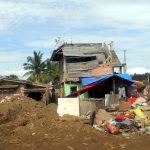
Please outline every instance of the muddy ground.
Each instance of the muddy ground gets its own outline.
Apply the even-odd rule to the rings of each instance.
[[[84,124],[82,119],[77,117],[67,116],[60,118],[57,114],[56,109],[57,111],[57,104],[50,104],[46,106],[44,104],[35,101],[31,99],[24,98],[11,102],[4,103],[0,104],[0,150],[109,150],[113,149],[118,150],[122,149],[127,150],[138,150],[136,149],[145,150],[150,150],[150,135],[140,135],[135,133],[132,135],[107,135],[102,132],[95,129],[86,124]]]

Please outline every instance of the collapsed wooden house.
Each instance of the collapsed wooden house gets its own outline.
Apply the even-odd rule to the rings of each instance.
[[[82,85],[80,81],[80,78],[85,77],[101,77],[99,76],[115,73],[122,73],[122,70],[123,66],[120,62],[113,48],[113,42],[109,43],[111,44],[94,43],[74,44],[64,44],[53,51],[51,58],[52,61],[56,61],[59,62],[60,70],[60,82],[59,95],[60,97],[64,97],[82,88]],[[80,97],[84,99],[88,97],[87,93],[84,94]]]
[[[49,102],[49,98],[48,95],[51,91],[52,89],[53,88],[48,85],[45,85],[34,83],[28,81],[20,80],[13,80],[3,79],[4,78],[0,79],[0,97],[10,96],[14,95],[18,96],[16,95],[21,96],[26,96],[34,99],[38,101],[41,101],[42,100],[46,102]]]

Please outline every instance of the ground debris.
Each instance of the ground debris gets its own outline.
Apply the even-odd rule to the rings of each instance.
[[[149,139],[145,137],[145,133],[139,136],[137,134],[133,135],[127,132],[124,133],[128,136],[117,136],[105,135],[102,131],[106,131],[106,129],[96,130],[90,126],[84,123],[83,119],[79,117],[70,116],[66,115],[64,117],[60,118],[57,113],[57,104],[50,104],[46,106],[42,103],[31,99],[26,98],[22,98],[15,101],[3,103],[0,104],[0,149],[7,150],[11,149],[12,150],[18,150],[35,149],[39,150],[48,149],[56,149],[67,150],[65,149],[73,150],[77,149],[80,150],[84,149],[95,150],[99,148],[107,150],[116,148],[121,149],[125,148],[126,149],[133,149],[142,146],[144,150],[148,150],[149,146]],[[106,111],[100,111],[107,114],[108,118],[110,118]],[[127,145],[118,146],[123,143]],[[129,142],[130,139],[133,142]],[[139,139],[141,139],[141,143]]]
[[[74,150],[74,148],[70,146],[68,146],[66,147],[70,150]]]

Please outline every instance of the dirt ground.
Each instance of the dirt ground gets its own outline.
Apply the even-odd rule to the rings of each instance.
[[[50,104],[46,106],[44,104],[35,101],[31,99],[24,98],[11,102],[4,103],[0,104],[0,150],[109,150],[113,149],[118,150],[122,149],[127,150],[138,150],[136,149],[145,150],[150,150],[150,135],[139,135],[135,133],[131,135],[110,135],[112,134],[107,135],[102,132],[95,129],[86,124],[84,124],[82,119],[75,117],[71,116],[67,116],[67,115],[62,118],[59,117],[56,112],[57,108],[57,104]]]

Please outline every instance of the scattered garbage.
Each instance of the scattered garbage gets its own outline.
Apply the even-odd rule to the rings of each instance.
[[[145,116],[141,109],[138,107],[134,109],[134,111],[135,115],[139,117],[141,119],[147,120],[148,118],[149,117]]]
[[[126,133],[130,135],[135,133],[144,134],[150,135],[150,121],[149,117],[150,113],[147,112],[150,112],[150,107],[146,100],[144,98],[140,97],[135,99],[133,100],[135,101],[129,101],[131,102],[131,106],[129,110],[125,112],[108,112],[104,110],[100,109],[96,113],[93,127],[98,130],[101,131],[109,133],[115,135],[120,134],[124,135]]]
[[[133,115],[129,114],[124,114],[126,115],[118,115],[114,118],[117,120],[122,120],[126,118],[131,119],[133,118]]]
[[[107,129],[108,129],[109,132],[114,135],[119,133],[120,131],[118,127],[110,123],[107,123],[103,126]]]
[[[137,98],[136,98],[134,102],[132,100],[132,107],[136,107],[136,105],[141,106],[148,106],[146,102],[146,99],[145,99],[141,97]]]

